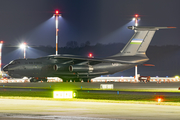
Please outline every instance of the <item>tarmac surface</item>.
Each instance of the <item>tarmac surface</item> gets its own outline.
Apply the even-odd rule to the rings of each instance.
[[[136,83],[125,83],[115,82],[101,83],[97,83],[77,82],[65,82],[61,83],[0,83],[0,87],[1,86],[7,87],[6,86],[12,87],[10,86],[17,87],[32,87],[45,88],[43,87],[50,88],[56,87],[60,88],[65,89],[69,86],[72,89],[90,88],[100,88],[100,84],[113,84],[115,90],[116,89],[172,89],[177,90],[180,86],[180,82],[163,83],[159,83],[157,84],[156,82],[140,83],[142,82]]]
[[[84,102],[76,101],[65,101],[43,100],[37,100],[15,99],[4,99],[0,98],[0,120],[98,120],[155,120],[180,120],[180,106],[173,106],[157,104],[144,104],[118,103],[96,102],[89,102],[88,100]],[[10,91],[14,90],[18,91],[22,91],[29,90],[29,89],[25,87],[37,87],[40,89],[35,88],[31,90],[43,90],[44,87],[49,88],[55,88],[57,87],[63,89],[67,89],[67,86],[74,88],[100,88],[100,84],[114,84],[114,89],[168,89],[177,90],[180,86],[180,82],[172,83],[162,83],[160,84],[154,83],[100,83],[62,83],[0,83],[1,88],[0,91],[5,89]],[[130,92],[120,91],[120,94],[147,94],[143,92]],[[179,93],[169,93],[172,95],[179,96]],[[5,88],[6,86],[11,87],[18,87],[16,88]],[[115,92],[110,94],[116,94],[116,90]],[[155,94],[153,92],[148,94]],[[92,92],[97,92],[97,91],[89,91]],[[19,87],[23,87],[25,88],[17,88]],[[109,90],[104,92],[110,92]],[[80,91],[83,92],[88,92],[86,91]],[[103,91],[98,91],[99,92]]]
[[[3,120],[179,120],[180,118],[180,107],[178,106],[158,105],[144,104],[137,104],[115,103],[95,102],[91,102],[65,101],[61,101],[39,100],[31,100],[9,99],[0,99],[1,106],[0,109],[0,119]]]

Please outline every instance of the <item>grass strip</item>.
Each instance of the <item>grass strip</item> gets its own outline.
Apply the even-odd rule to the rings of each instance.
[[[104,100],[108,100],[125,101],[145,101],[149,102],[152,101],[156,101],[158,97],[160,97],[162,98],[164,102],[180,102],[180,96],[172,96],[154,95],[146,95],[128,94],[117,94],[99,93],[90,93],[86,92],[88,93],[77,93],[77,98],[75,99],[89,99]],[[49,99],[53,98],[53,91],[0,91],[0,96],[5,97],[20,97],[43,98]]]
[[[74,89],[69,88],[65,89],[61,89],[63,88],[59,87],[60,88],[56,87],[54,89],[53,85],[50,89],[50,87],[20,87],[8,86],[2,87],[4,86],[0,86],[0,88],[18,88],[33,89],[38,89],[53,90],[103,90],[118,91],[122,91],[137,92],[171,92],[180,93],[180,90],[176,89],[143,89],[145,88],[141,89],[128,89],[130,88],[126,89],[105,89],[91,88],[86,88],[78,89],[80,88]]]

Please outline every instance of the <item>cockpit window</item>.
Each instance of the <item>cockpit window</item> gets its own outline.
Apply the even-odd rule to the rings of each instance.
[[[10,64],[12,64],[12,65],[20,63],[21,62],[15,61],[11,61]]]

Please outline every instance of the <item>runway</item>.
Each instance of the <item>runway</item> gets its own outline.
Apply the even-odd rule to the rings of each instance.
[[[158,105],[152,104],[140,104],[114,103],[100,102],[102,101],[96,102],[88,101],[84,102],[76,101],[63,101],[41,100],[31,100],[11,99],[0,99],[1,106],[0,109],[0,119],[5,120],[176,120],[180,119],[180,107],[178,106]]]
[[[63,119],[70,120],[129,120],[150,120],[148,119],[155,120],[176,120],[180,119],[179,115],[180,113],[180,106],[173,106],[149,103],[143,104],[135,103],[137,104],[128,103],[120,101],[119,102],[111,103],[98,100],[99,102],[91,100],[85,100],[84,102],[73,100],[74,101],[68,100],[67,101],[61,100],[38,100],[14,99],[10,99],[0,98],[1,107],[0,108],[0,119],[7,120],[65,120]],[[163,83],[159,84],[155,83],[99,83],[69,83],[63,82],[65,83],[0,83],[0,91],[29,91],[31,88],[31,91],[43,91],[47,90],[51,91],[58,88],[59,89],[66,90],[70,88],[73,89],[79,89],[78,92],[103,93],[113,94],[117,94],[117,91],[104,90],[102,91],[91,90],[87,91],[82,89],[87,88],[100,88],[100,84],[113,84],[115,89],[158,89],[156,90],[165,89],[176,90],[180,87],[180,83],[176,82],[177,83]],[[119,91],[119,94],[133,94],[142,95],[146,94],[153,95],[155,92],[137,92]],[[172,96],[180,96],[179,92],[177,93],[163,93],[163,95]],[[156,95],[161,94],[161,92],[156,92]],[[43,89],[47,87],[49,89]],[[14,87],[16,88],[9,88]]]

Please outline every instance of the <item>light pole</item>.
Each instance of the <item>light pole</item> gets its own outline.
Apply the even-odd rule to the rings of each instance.
[[[56,20],[55,19],[56,27],[56,55],[58,55],[58,33],[59,29],[58,28],[58,17],[62,15],[58,13],[60,12],[57,10],[56,10],[54,15]]]
[[[20,46],[21,50],[22,48],[24,52],[24,60],[26,57],[26,50],[27,44],[25,42],[21,44]]]
[[[2,60],[2,56],[1,58],[2,54],[2,49],[3,41],[0,41],[0,73],[1,71]]]
[[[138,80],[138,76],[137,65],[135,65],[135,80]]]

